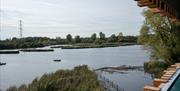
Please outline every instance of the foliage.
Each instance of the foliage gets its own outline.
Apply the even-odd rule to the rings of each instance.
[[[144,67],[145,71],[150,73],[154,74],[155,77],[160,77],[163,73],[163,72],[168,66],[168,64],[163,61],[151,60],[151,61],[144,63]]]
[[[91,35],[91,39],[94,41],[95,41],[97,37],[96,33],[94,33]]]
[[[122,32],[121,34],[120,32],[118,36],[117,36],[114,34],[113,34],[109,37],[105,37],[105,34],[101,32],[100,31],[100,36],[97,37],[96,33],[94,33],[90,36],[92,37],[81,37],[78,35],[74,37],[76,38],[72,38],[72,35],[70,34],[67,35],[66,38],[56,37],[55,39],[46,37],[31,37],[19,38],[15,38],[3,40],[0,40],[0,49],[9,49],[26,48],[31,48],[42,47],[52,45],[70,44],[73,44],[71,45],[78,43],[86,43],[90,44],[90,43],[94,44],[95,42],[95,44],[112,43],[119,43],[123,42],[136,43],[137,41],[137,36],[123,36]]]
[[[151,51],[151,59],[157,60],[161,59],[163,60],[170,65],[171,64],[175,63],[180,61],[180,25],[176,22],[174,22],[167,17],[163,17],[159,14],[154,14],[148,10],[144,12],[144,16],[146,20],[145,20],[140,32],[140,35],[138,39],[139,42],[145,45],[145,47],[149,48]]]
[[[75,40],[74,38],[75,42],[76,43],[80,43],[81,41],[80,36],[79,35],[75,36]]]
[[[123,36],[121,40],[118,41],[123,42],[124,42],[137,43],[137,36]]]
[[[118,39],[115,34],[113,34],[108,38],[108,42],[117,42],[118,40],[116,39]]]
[[[102,32],[99,33],[100,40],[105,40],[106,37],[104,33]]]
[[[50,42],[50,39],[46,37],[29,37],[25,38],[20,38],[22,39],[13,38],[12,40],[8,39],[3,41],[0,41],[0,49],[8,49],[23,48],[28,48],[32,47],[30,48],[39,47],[43,47],[49,45],[50,44],[49,40]]]
[[[102,86],[98,80],[96,73],[93,71],[89,70],[87,66],[85,65],[83,65],[81,66],[76,67],[72,70],[59,70],[54,73],[49,74],[45,74],[40,78],[39,79],[37,78],[33,80],[31,84],[27,85],[21,85],[21,86],[17,88],[18,87],[13,86],[7,89],[7,91],[105,91],[104,87]]]
[[[93,43],[94,41],[94,40],[88,37],[82,38],[81,36],[81,43]]]
[[[68,44],[68,41],[65,39],[60,38],[62,37],[55,37],[57,38],[53,41],[53,40],[52,38],[51,40],[51,44],[50,42],[51,45],[62,44]],[[52,40],[53,42],[52,44]]]
[[[97,38],[94,42],[96,43],[94,44],[99,44],[106,43],[106,40],[102,40],[99,38]]]
[[[121,42],[123,39],[123,34],[124,33],[120,32],[117,37],[118,37],[118,42]]]
[[[72,35],[70,34],[69,33],[66,37],[67,40],[70,44],[72,41]]]

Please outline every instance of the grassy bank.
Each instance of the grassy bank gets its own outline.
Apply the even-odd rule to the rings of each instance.
[[[96,73],[93,71],[89,70],[87,66],[85,65],[76,67],[72,70],[59,70],[54,73],[46,74],[44,74],[41,78],[37,78],[32,81],[33,82],[27,85],[22,85],[19,87],[13,86],[7,89],[6,91],[105,91],[104,87],[102,86],[98,80]]]

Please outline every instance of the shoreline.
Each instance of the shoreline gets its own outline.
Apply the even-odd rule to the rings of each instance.
[[[31,49],[39,50],[38,49],[38,48],[49,47],[49,48],[47,49],[52,48],[53,51],[54,48],[69,49],[82,49],[95,48],[99,48],[114,47],[126,46],[137,45],[141,45],[137,43],[106,43],[100,44],[86,43],[78,43],[80,44],[76,43],[78,44],[70,44],[56,45],[50,45],[41,47],[37,47],[25,48],[19,48],[5,49],[0,49],[0,55],[2,51],[12,51],[16,50],[17,51],[21,51],[26,52],[27,49],[27,51],[31,51]],[[37,52],[39,52],[38,50]]]

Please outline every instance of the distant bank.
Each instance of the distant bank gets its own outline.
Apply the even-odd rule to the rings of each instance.
[[[15,38],[15,37],[11,39],[1,40],[0,41],[0,50],[9,49],[17,49],[32,48],[36,48],[48,46],[57,45],[74,45],[72,46],[67,46],[61,48],[64,49],[71,49],[88,48],[97,48],[108,47],[121,46],[126,45],[137,44],[137,37],[139,36],[123,36],[123,34],[122,33],[116,34],[112,34],[111,36],[107,37],[106,36],[104,33],[100,32],[98,37],[96,33],[94,33],[89,37],[80,37],[79,35],[73,36],[71,34],[67,34],[66,38],[56,37],[57,38],[41,37],[33,37]]]
[[[82,43],[77,43],[79,44],[67,45],[51,45],[50,48],[26,48],[22,49],[8,50],[0,50],[0,54],[19,54],[20,51],[25,52],[53,52],[54,50],[54,48],[69,49],[80,49],[95,48],[100,48],[111,47],[126,46],[135,45],[139,45],[136,43],[110,43],[96,44]]]

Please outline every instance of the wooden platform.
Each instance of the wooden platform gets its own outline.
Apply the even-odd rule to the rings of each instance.
[[[164,71],[164,73],[160,79],[155,78],[153,81],[153,82],[152,86],[144,86],[144,91],[160,91],[161,89],[162,87],[163,89],[163,85],[164,87],[167,83],[173,76],[178,70],[180,67],[180,63],[176,63],[176,64],[170,66],[170,68],[166,68],[168,69]]]

